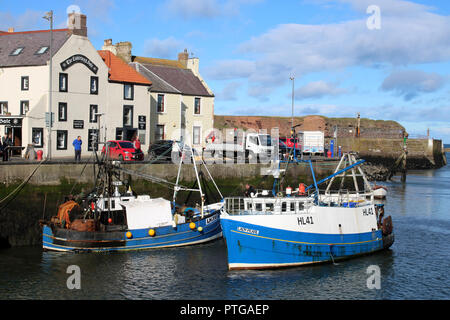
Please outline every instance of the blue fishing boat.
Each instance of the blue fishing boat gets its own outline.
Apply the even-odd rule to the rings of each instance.
[[[384,217],[384,204],[374,204],[372,190],[342,191],[330,192],[320,193],[318,185],[360,165],[362,161],[353,164],[320,181],[316,181],[311,160],[295,159],[296,164],[307,163],[310,168],[314,184],[306,188],[301,183],[298,188],[275,189],[279,185],[282,160],[278,163],[273,190],[258,192],[249,197],[233,197],[225,198],[225,203],[221,213],[220,220],[227,248],[229,269],[261,269],[287,267],[319,263],[330,262],[371,253],[388,248],[394,243],[394,237],[391,217]]]
[[[214,240],[223,236],[219,220],[220,210],[223,205],[223,201],[207,204],[205,201],[206,195],[202,186],[205,182],[199,178],[204,177],[203,172],[197,169],[193,151],[191,154],[198,185],[190,188],[179,184],[182,162],[186,157],[181,158],[176,183],[172,183],[163,179],[132,171],[121,167],[118,161],[109,161],[107,156],[98,162],[98,173],[94,190],[87,196],[80,199],[69,199],[59,207],[58,214],[47,221],[41,221],[43,236],[43,249],[55,251],[91,252],[137,250],[192,245]],[[152,198],[148,195],[136,195],[123,177],[124,174],[133,174],[160,184],[169,184],[174,190],[172,201],[161,198]],[[183,191],[199,193],[200,203],[191,207],[177,204],[177,194]],[[212,178],[204,162],[201,162],[207,173],[212,180]],[[218,188],[217,193],[222,197]]]

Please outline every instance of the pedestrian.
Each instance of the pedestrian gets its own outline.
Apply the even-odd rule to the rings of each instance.
[[[73,144],[75,152],[75,161],[78,162],[80,161],[81,155],[81,147],[82,143],[81,136],[78,136],[73,142]]]
[[[134,143],[133,143],[136,150],[141,151],[141,145],[139,137],[137,137],[134,141]]]
[[[3,156],[3,161],[8,161],[10,157],[9,158],[10,153],[10,149],[9,148],[12,144],[11,135],[10,133],[8,134],[5,133],[4,137],[2,138]]]

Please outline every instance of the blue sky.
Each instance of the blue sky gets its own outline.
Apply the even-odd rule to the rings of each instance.
[[[171,0],[149,1],[134,0],[8,1],[0,0],[0,31],[12,26],[18,31],[48,28],[48,22],[41,18],[46,11],[54,10],[56,27],[65,27],[67,9],[74,4],[88,17],[88,35],[95,47],[100,49],[104,39],[112,38],[113,42],[132,41],[134,55],[174,59],[185,48],[200,59],[200,73],[216,95],[215,113],[231,115],[266,115],[291,116],[292,81],[288,78],[295,76],[295,116],[319,114],[331,117],[355,117],[357,112],[367,118],[398,121],[413,135],[425,135],[428,127],[432,136],[450,143],[450,1],[443,0],[417,1],[395,0],[299,0],[293,1],[245,0]],[[366,11],[372,5],[379,10],[379,21],[374,10]]]

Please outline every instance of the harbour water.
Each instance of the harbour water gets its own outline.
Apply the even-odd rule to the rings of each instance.
[[[450,299],[450,250],[448,244],[450,236],[450,165],[440,169],[408,172],[407,183],[402,184],[397,176],[393,181],[384,183],[388,188],[388,198],[386,202],[386,215],[392,215],[396,239],[390,250],[336,263],[266,271],[227,271],[225,242],[221,239],[207,244],[188,247],[122,253],[82,254],[43,252],[40,247],[28,247],[4,249],[0,251],[0,299],[150,299],[167,300],[190,299],[200,300],[215,299],[225,300],[232,299],[259,300],[334,299]],[[67,273],[68,267],[73,265],[80,267],[80,289],[68,289],[67,282],[72,273]],[[370,286],[373,266],[380,271],[379,288]]]

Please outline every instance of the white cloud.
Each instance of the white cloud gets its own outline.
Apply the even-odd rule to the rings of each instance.
[[[239,14],[241,6],[245,5],[258,3],[262,0],[167,0],[162,7],[165,11],[173,15],[179,16],[187,20],[197,18],[214,18],[222,16],[234,16]]]
[[[428,73],[417,70],[398,70],[391,73],[383,82],[380,88],[385,91],[393,91],[404,98],[407,102],[420,94],[432,92],[439,90],[444,85],[444,78],[436,73]]]
[[[177,53],[181,51],[185,45],[183,41],[178,40],[173,37],[170,37],[162,40],[155,38],[146,40],[144,46],[144,50],[145,54],[153,57],[162,58],[172,58],[176,57]]]
[[[233,101],[237,100],[237,93],[238,89],[242,86],[242,83],[233,81],[229,83],[223,88],[221,92],[216,93],[216,96],[215,94],[217,100],[229,101]]]
[[[16,16],[8,12],[0,12],[0,30],[7,31],[11,26],[16,32],[21,31],[26,31],[40,29],[49,29],[49,25],[47,21],[42,18],[45,14],[45,11],[26,10],[23,14]]]
[[[347,90],[338,87],[336,83],[329,83],[321,80],[319,81],[311,82],[299,88],[294,91],[294,95],[296,100],[312,98],[320,98],[326,96],[336,96],[347,92]]]
[[[278,87],[287,84],[290,74],[301,75],[316,72],[341,71],[353,66],[374,67],[405,66],[415,64],[439,62],[450,60],[450,17],[432,13],[430,7],[399,0],[379,1],[382,15],[381,30],[369,30],[366,25],[366,20],[369,16],[362,10],[367,8],[366,4],[378,1],[363,1],[363,5],[358,1],[342,0],[341,2],[350,3],[354,9],[361,10],[362,19],[322,25],[281,24],[258,36],[253,37],[239,46],[238,53],[253,58],[246,60],[248,65],[255,66],[246,76],[250,85]],[[233,79],[232,72],[224,67],[223,61],[219,61],[209,71],[217,79],[223,78]],[[226,65],[232,65],[232,61],[227,60]],[[242,73],[237,72],[241,78]]]

